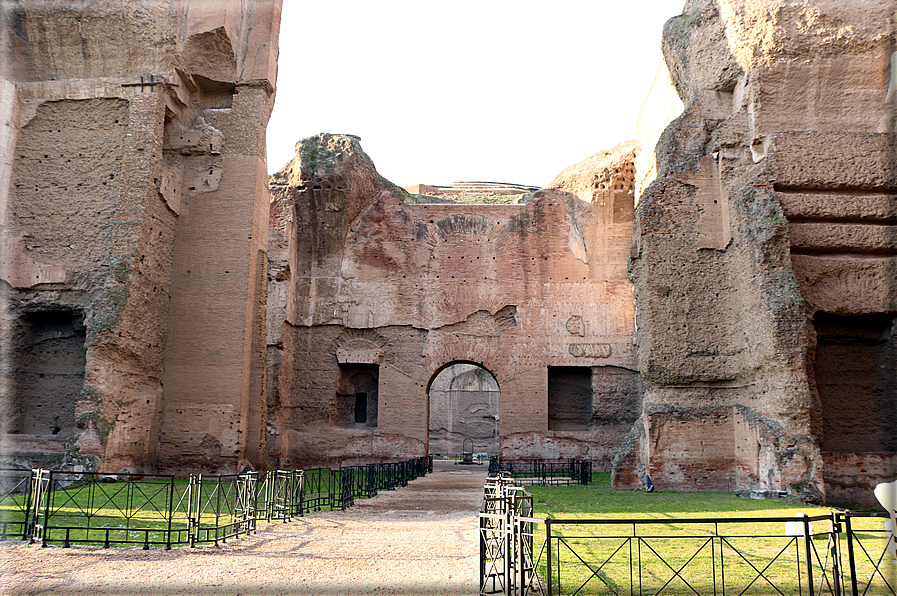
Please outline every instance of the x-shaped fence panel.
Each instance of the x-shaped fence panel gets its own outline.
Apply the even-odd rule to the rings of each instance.
[[[480,518],[481,594],[618,594],[767,596],[772,595],[824,596],[897,595],[897,565],[889,551],[890,538],[881,527],[867,524],[860,531],[856,527],[858,517],[876,517],[870,523],[882,524],[886,515],[874,514],[833,513],[818,516],[698,519],[558,519],[533,517],[531,497],[508,477],[493,477],[487,481]]]
[[[171,475],[121,474],[56,470],[0,470],[0,528],[3,538],[21,538],[47,545],[99,544],[105,547],[120,545],[165,546],[215,544],[256,531],[257,520],[288,520],[307,511],[326,509],[344,509],[354,504],[353,486],[394,488],[432,470],[428,457],[401,462],[362,466],[357,469],[272,470],[260,478],[257,472],[214,476],[192,475],[181,479]]]

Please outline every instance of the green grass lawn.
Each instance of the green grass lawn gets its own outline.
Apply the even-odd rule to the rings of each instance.
[[[549,515],[554,518],[648,518],[655,519],[693,517],[792,517],[801,512],[811,516],[829,513],[830,508],[807,505],[791,499],[756,500],[736,497],[732,492],[719,493],[701,492],[691,493],[628,491],[614,491],[610,485],[610,473],[594,473],[591,485],[554,487],[534,486],[527,488],[534,498],[534,507],[539,517]]]
[[[140,480],[103,483],[76,482],[60,490],[52,490],[40,508],[38,523],[47,525],[47,541],[54,544],[62,543],[67,539],[72,543],[116,544],[167,544],[167,530],[180,530],[171,540],[186,544],[190,501],[188,479],[145,478]],[[200,535],[203,541],[214,540],[214,528],[232,523],[239,508],[238,487],[235,482],[217,482],[212,478],[204,479],[201,491],[194,485],[192,513],[202,531]],[[312,499],[310,507],[328,509],[335,477],[330,470],[311,470],[306,473],[306,500]],[[0,522],[6,522],[8,534],[14,532],[25,519],[25,494],[19,493],[0,498]],[[264,511],[264,492],[259,488],[256,507]]]
[[[187,479],[176,479],[173,484],[169,479],[154,478],[128,482],[95,483],[75,482],[61,490],[51,491],[39,509],[38,523],[48,523],[47,539],[52,543],[63,541],[104,543],[108,540],[112,543],[165,543],[162,530],[187,528]],[[25,519],[25,494],[12,494],[0,500],[0,519],[9,522],[19,522]]]
[[[595,474],[589,486],[527,487],[533,498],[534,518],[550,517],[553,593],[568,594],[660,593],[665,594],[721,593],[746,594],[797,593],[799,583],[807,593],[807,545],[803,538],[786,536],[785,521],[803,513],[812,517],[830,514],[831,509],[804,504],[792,499],[756,500],[736,497],[734,493],[691,493],[616,491],[610,489],[610,474]],[[811,546],[816,593],[828,593],[823,568],[831,579],[830,521],[813,522]],[[547,579],[546,524],[533,524],[533,556],[541,582]],[[881,531],[882,519],[855,519],[855,526]],[[634,520],[646,520],[639,524],[573,523],[579,520]],[[881,534],[872,531],[858,535],[870,543],[884,544]],[[712,519],[716,522],[689,523],[699,519]],[[743,521],[737,518],[750,518],[758,521]],[[772,522],[759,519],[781,518]]]

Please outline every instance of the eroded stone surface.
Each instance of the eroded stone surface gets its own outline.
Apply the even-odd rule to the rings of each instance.
[[[659,489],[742,488],[782,489],[801,495],[871,505],[868,487],[897,471],[896,429],[886,412],[897,411],[895,344],[889,333],[897,308],[894,190],[893,82],[889,79],[892,37],[885,24],[894,11],[894,3],[820,2],[702,0],[686,3],[684,14],[667,22],[662,45],[671,83],[659,75],[647,105],[670,107],[673,88],[684,109],[661,134],[654,114],[643,112],[640,155],[639,190],[636,229],[637,256],[629,263],[638,312],[639,366],[645,381],[644,410],[626,453],[617,455],[616,486],[636,486],[640,475],[647,472]],[[863,473],[848,470],[861,461]]]
[[[647,472],[659,490],[777,489],[812,498],[871,504],[871,486],[897,472],[897,342],[897,174],[894,124],[893,1],[692,0],[663,30],[664,59],[638,122],[636,138],[562,171],[549,187],[507,204],[471,204],[470,188],[461,184],[458,203],[412,195],[381,178],[355,136],[322,134],[300,142],[295,159],[265,185],[264,130],[273,99],[280,1],[185,2],[180,0],[72,4],[35,1],[2,4],[0,101],[2,164],[2,386],[3,452],[15,466],[54,465],[220,470],[395,460],[425,454],[444,430],[447,451],[471,437],[474,452],[498,450],[505,457],[581,457],[613,472],[617,488],[641,487]],[[458,363],[482,365],[499,386],[455,396],[434,379],[447,367]]]
[[[280,2],[184,2],[172,0],[124,3],[3,3],[2,85],[3,147],[2,206],[3,360],[4,456],[21,466],[70,464],[113,471],[123,466],[182,469],[198,465],[231,470],[248,461],[259,465],[264,454],[264,341],[267,222],[264,128],[272,105]]]
[[[623,424],[612,428],[592,422],[602,409],[602,392],[615,391],[614,376],[600,376],[609,367],[634,374],[632,294],[625,273],[625,255],[610,267],[594,266],[604,242],[626,255],[630,238],[602,237],[600,224],[631,225],[631,190],[600,189],[609,200],[586,203],[574,194],[551,190],[532,193],[519,205],[412,204],[413,198],[381,179],[354,136],[321,134],[298,143],[296,157],[276,178],[275,193],[288,197],[294,208],[279,398],[271,417],[279,431],[280,463],[292,466],[419,456],[429,451],[429,411],[446,412],[445,404],[432,404],[446,393],[430,386],[439,371],[450,364],[468,362],[482,366],[495,376],[500,393],[497,414],[502,453],[508,456],[579,457],[589,454],[607,468],[614,443],[634,420],[639,395],[631,381],[619,395],[627,404]],[[555,408],[548,396],[554,378],[570,367],[589,377],[582,405],[586,420],[575,428],[550,428]],[[373,386],[377,386],[376,423],[355,418],[362,399],[370,412]],[[474,442],[473,451],[488,451],[493,440],[488,428]],[[537,444],[524,438],[534,431],[547,439]]]

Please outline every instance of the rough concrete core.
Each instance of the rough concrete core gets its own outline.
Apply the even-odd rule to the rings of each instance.
[[[265,463],[265,288],[268,196],[265,181],[264,130],[273,102],[281,0],[184,0],[64,3],[24,0],[0,5],[4,27],[0,31],[0,167],[0,268],[1,401],[10,421],[1,438],[4,460],[23,466],[76,466],[113,471],[125,466],[171,471],[193,468],[233,471]],[[50,328],[53,340],[39,339]]]

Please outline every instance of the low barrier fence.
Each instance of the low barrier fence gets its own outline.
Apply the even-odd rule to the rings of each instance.
[[[559,460],[544,460],[538,459],[516,460],[503,460],[493,456],[490,460],[489,470],[490,474],[504,473],[512,478],[518,485],[565,485],[578,484],[585,485],[591,483],[591,462],[573,459]]]
[[[7,505],[0,513],[0,540],[21,538],[26,535],[26,520],[31,509],[31,482],[32,472],[28,470],[0,470],[0,502]]]
[[[480,520],[480,594],[534,594],[741,594],[824,595],[897,594],[897,562],[889,552],[895,540],[882,529],[887,514],[836,512],[820,516],[752,518],[688,519],[557,519],[533,517],[531,496],[508,477],[488,481]]]
[[[98,544],[106,547],[131,545],[146,548],[216,544],[256,531],[258,521],[288,521],[307,512],[342,509],[352,506],[355,498],[361,498],[401,486],[433,469],[427,457],[405,461],[337,469],[275,470],[265,473],[252,472],[230,475],[176,477],[172,475],[107,474],[50,470],[0,470],[0,538],[28,540],[46,545]]]

